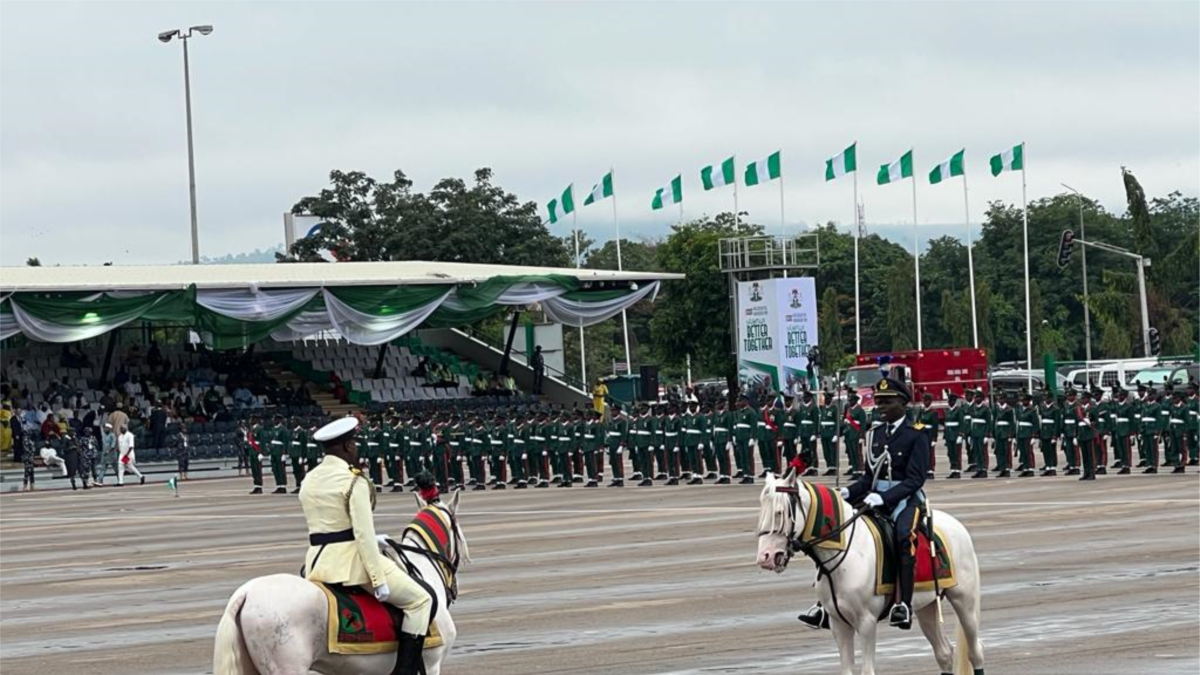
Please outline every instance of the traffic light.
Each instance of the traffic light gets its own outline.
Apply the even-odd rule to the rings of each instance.
[[[1149,338],[1150,356],[1158,356],[1161,351],[1161,338],[1159,332],[1155,327],[1150,327],[1148,333]]]
[[[1075,236],[1073,230],[1068,229],[1063,231],[1061,238],[1057,262],[1059,267],[1065,267],[1069,264]]]

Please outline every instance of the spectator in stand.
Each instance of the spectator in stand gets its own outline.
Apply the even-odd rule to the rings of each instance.
[[[340,403],[346,403],[347,392],[341,379],[336,372],[330,373],[330,390]]]
[[[545,363],[541,345],[536,345],[531,364],[533,371],[533,393],[539,395],[543,393],[543,383],[545,372]]]
[[[206,414],[210,418],[216,415],[222,407],[222,398],[219,392],[217,392],[214,386],[209,386],[204,395],[203,403],[203,407]]]
[[[309,406],[314,405],[314,401],[308,389],[307,383],[299,383],[297,386],[297,399],[300,405]]]
[[[149,447],[159,449],[167,447],[167,413],[162,401],[156,400],[152,407],[149,420],[150,438]]]
[[[118,403],[115,410],[110,413],[108,420],[114,430],[127,429],[130,423],[130,419],[124,408],[123,403]]]
[[[482,372],[479,372],[476,376],[472,384],[472,394],[476,396],[486,395],[488,392],[488,383]]]
[[[116,401],[111,388],[105,387],[99,402],[101,407],[104,412],[110,412],[116,408]]]
[[[133,434],[129,429],[125,427],[117,437],[118,457],[117,470],[118,486],[123,486],[124,471],[132,471],[140,480],[140,484],[145,484],[145,477],[138,469],[136,465],[135,438]]]
[[[118,390],[124,390],[124,386],[130,379],[130,373],[124,362],[122,362],[114,375],[113,384]]]
[[[20,384],[28,386],[34,380],[29,370],[25,367],[23,359],[18,359],[8,373],[8,380],[12,385],[14,389]]]
[[[515,380],[510,373],[504,376],[503,385],[505,390],[511,395],[516,393],[518,389]]]
[[[6,400],[0,403],[0,453],[7,453],[14,448],[14,441],[12,431],[12,427],[15,416],[10,402]]]
[[[146,360],[147,364],[152,370],[157,371],[163,366],[163,358],[157,342],[152,340],[146,356]]]
[[[416,368],[411,371],[411,375],[414,377],[418,377],[423,378],[427,376],[429,365],[428,357],[421,357]]]
[[[126,352],[124,363],[130,367],[135,367],[139,365],[142,357],[140,347],[136,344],[132,344]]]
[[[52,415],[47,415],[45,418],[43,423],[40,428],[40,436],[43,441],[47,441],[60,435],[60,430],[56,418]]]
[[[42,402],[39,406],[36,415],[36,423],[39,428],[44,424],[46,419],[50,416],[49,407],[46,402]]]
[[[239,384],[237,388],[233,392],[232,398],[237,409],[246,409],[251,407],[254,401],[254,397],[250,390],[243,384]]]

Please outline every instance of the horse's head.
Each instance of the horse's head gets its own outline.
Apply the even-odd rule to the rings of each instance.
[[[790,545],[796,534],[797,511],[803,512],[807,508],[808,494],[802,488],[794,470],[790,469],[782,476],[776,477],[768,472],[765,485],[760,496],[760,514],[758,530],[758,546],[757,563],[763,569],[782,573],[790,560],[792,552]]]

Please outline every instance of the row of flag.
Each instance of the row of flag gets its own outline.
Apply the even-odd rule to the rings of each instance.
[[[781,151],[777,151],[764,159],[749,164],[744,168],[742,184],[751,187],[781,178]],[[705,191],[736,183],[736,157],[732,156],[719,163],[707,166],[700,170],[701,183]],[[895,161],[881,165],[876,176],[877,185],[883,185],[913,177],[913,164],[912,149]],[[836,156],[826,161],[825,180],[829,181],[857,171],[856,142]],[[1019,145],[991,157],[989,163],[991,174],[996,176],[1005,171],[1024,171],[1024,143]],[[951,177],[965,175],[965,148],[933,168],[929,174],[930,184],[937,184]],[[683,201],[683,183],[681,174],[676,176],[665,186],[656,190],[651,201],[651,208],[656,211]],[[571,183],[559,197],[548,202],[549,222],[553,224],[563,217],[575,211],[574,187]],[[590,191],[584,202],[584,207],[614,195],[613,178],[611,169]]]

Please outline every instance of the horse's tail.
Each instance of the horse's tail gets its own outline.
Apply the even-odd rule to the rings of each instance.
[[[956,633],[955,648],[955,675],[973,675],[975,671],[970,660],[971,645],[963,628],[963,623],[960,619]],[[979,640],[981,613],[981,575],[979,569],[978,559],[976,559],[974,567],[975,571],[974,587],[972,595],[972,600],[974,616],[975,634],[974,639]]]
[[[218,626],[215,641],[213,659],[213,675],[258,675],[243,637],[239,619],[239,615],[246,598],[246,586],[242,585],[231,597]]]

